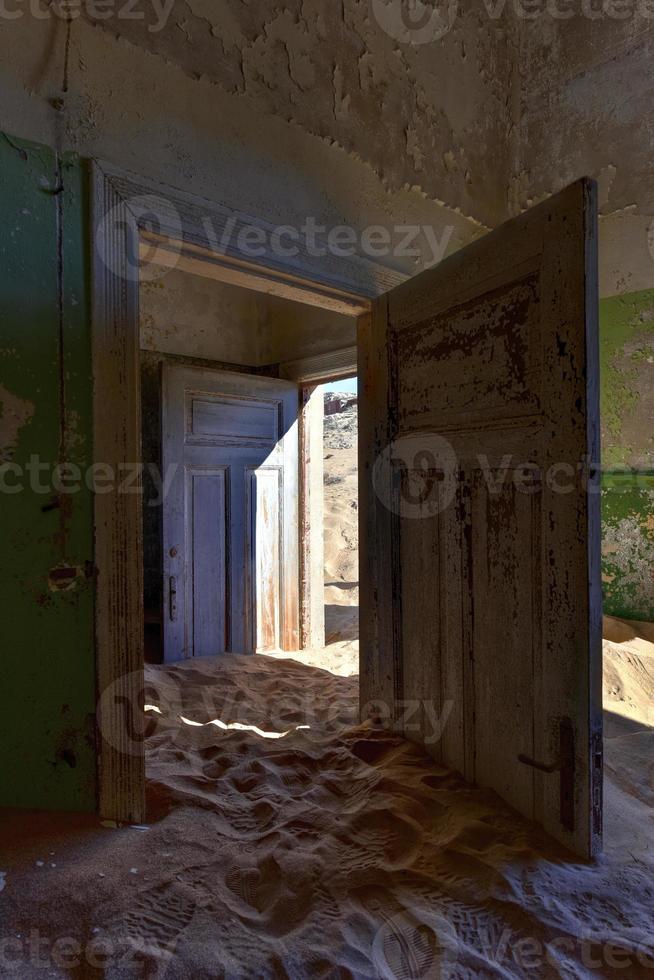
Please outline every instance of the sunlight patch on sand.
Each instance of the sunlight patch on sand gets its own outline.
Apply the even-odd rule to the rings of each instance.
[[[307,725],[300,725],[283,732],[265,731],[256,726],[236,722],[232,723],[226,723],[219,719],[214,719],[205,723],[196,722],[181,715],[179,717],[182,722],[187,725],[200,728],[212,725],[223,730],[231,730],[245,732],[251,732],[263,738],[272,739],[278,739],[286,737],[294,732],[302,730],[307,730],[311,727]]]

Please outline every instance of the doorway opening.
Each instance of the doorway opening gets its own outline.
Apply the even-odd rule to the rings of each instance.
[[[139,284],[142,447],[144,487],[143,529],[144,660],[149,664],[176,663],[192,658],[224,654],[266,653],[274,656],[301,655],[305,662],[326,661],[326,647],[337,649],[339,662],[348,661],[350,674],[358,673],[358,528],[356,370],[356,318],[177,269]]]
[[[140,346],[144,554],[143,568],[146,742],[146,816],[151,819],[182,793],[188,802],[222,814],[225,805],[248,807],[244,820],[254,819],[255,807],[245,791],[218,787],[222,766],[234,766],[234,751],[243,752],[250,766],[265,760],[280,768],[280,803],[287,801],[289,782],[299,779],[295,757],[278,764],[276,743],[301,738],[303,752],[313,733],[332,740],[358,722],[358,512],[356,319],[178,269],[140,285]]]
[[[654,291],[648,289],[602,297],[599,306],[600,340],[602,371],[600,381],[602,435],[602,534],[603,644],[606,847],[651,853],[654,809],[654,489],[652,423],[654,405]]]
[[[605,614],[603,631],[605,820],[605,847],[607,851],[619,851],[630,855],[651,854],[654,837],[654,623],[612,616]]]
[[[332,653],[327,663],[350,674],[358,673],[359,645],[359,536],[358,532],[359,510],[358,475],[358,406],[357,377],[350,377],[339,382],[323,384],[324,412],[323,438],[324,446],[324,527],[325,645]]]

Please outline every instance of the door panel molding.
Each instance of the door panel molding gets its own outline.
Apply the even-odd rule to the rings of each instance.
[[[201,591],[195,589],[197,571],[195,544],[197,536],[202,535],[205,540],[215,531],[221,546],[214,554],[214,559],[222,554],[222,562],[216,562],[212,569],[219,586],[213,596],[215,603],[209,603],[204,615],[204,619],[213,617],[223,637],[222,648],[228,650],[231,636],[230,595],[230,509],[230,465],[204,466],[187,463],[184,468],[184,496],[186,509],[185,528],[190,532],[184,544],[187,557],[186,568],[179,578],[183,578],[185,607],[176,613],[185,625],[184,649],[195,649],[197,637],[202,635],[202,624],[199,620],[210,589],[205,586]],[[200,481],[215,481],[218,476],[218,498],[209,502],[215,505],[213,509],[213,520],[209,520],[203,529],[198,526],[202,518],[208,516],[207,512],[199,513],[199,495],[208,485],[201,486]]]
[[[376,300],[360,331],[361,401],[361,711],[381,715],[402,731],[406,698],[451,706],[451,713],[437,746],[418,732],[428,751],[470,780],[493,790],[580,855],[592,857],[601,847],[601,614],[599,494],[590,492],[581,474],[568,494],[556,493],[548,478],[558,464],[586,467],[590,480],[599,464],[596,189],[592,181],[582,180]],[[450,450],[449,506],[435,518],[418,492],[431,439]],[[509,453],[509,483],[491,492],[487,483]],[[523,495],[513,482],[519,468],[530,474],[534,485]]]
[[[318,255],[299,228],[295,241],[298,254],[283,254],[273,247],[277,225],[267,220],[166,185],[100,161],[94,167],[108,178],[114,195],[132,207],[132,223],[140,224],[140,232],[134,240],[133,256],[143,255],[147,260],[165,267],[173,267],[325,308],[356,317],[368,309],[370,300],[403,281],[406,276],[363,255],[337,256],[332,254]],[[253,228],[263,232],[260,254],[256,257],[239,247],[244,232]]]

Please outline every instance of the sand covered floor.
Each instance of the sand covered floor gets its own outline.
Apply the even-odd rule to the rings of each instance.
[[[492,797],[438,767],[409,741],[356,724],[357,680],[290,659],[228,656],[147,669],[150,733],[147,741],[148,829],[100,827],[95,819],[61,815],[3,814],[0,852],[2,977],[188,978],[381,978],[416,980],[436,978],[579,977],[654,977],[654,868],[652,811],[634,798],[625,820],[621,806],[624,790],[607,784],[607,852],[596,867],[574,860]],[[611,837],[619,823],[629,846]],[[640,824],[639,839],[629,821]]]

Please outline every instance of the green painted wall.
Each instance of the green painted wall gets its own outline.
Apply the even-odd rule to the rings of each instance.
[[[0,723],[0,804],[93,811],[96,799],[94,726],[95,680],[93,645],[92,496],[83,483],[91,458],[91,358],[88,289],[88,202],[86,170],[75,156],[58,157],[52,150],[0,135],[0,196],[3,220],[0,254],[0,531],[3,559],[0,565],[0,591],[2,611],[2,717]],[[64,462],[80,469],[59,472],[54,467]],[[59,492],[78,483],[79,492]]]
[[[602,544],[602,565],[605,613],[628,618],[654,622],[654,289],[601,300],[600,307],[602,456],[603,465],[602,506],[603,539]]]

